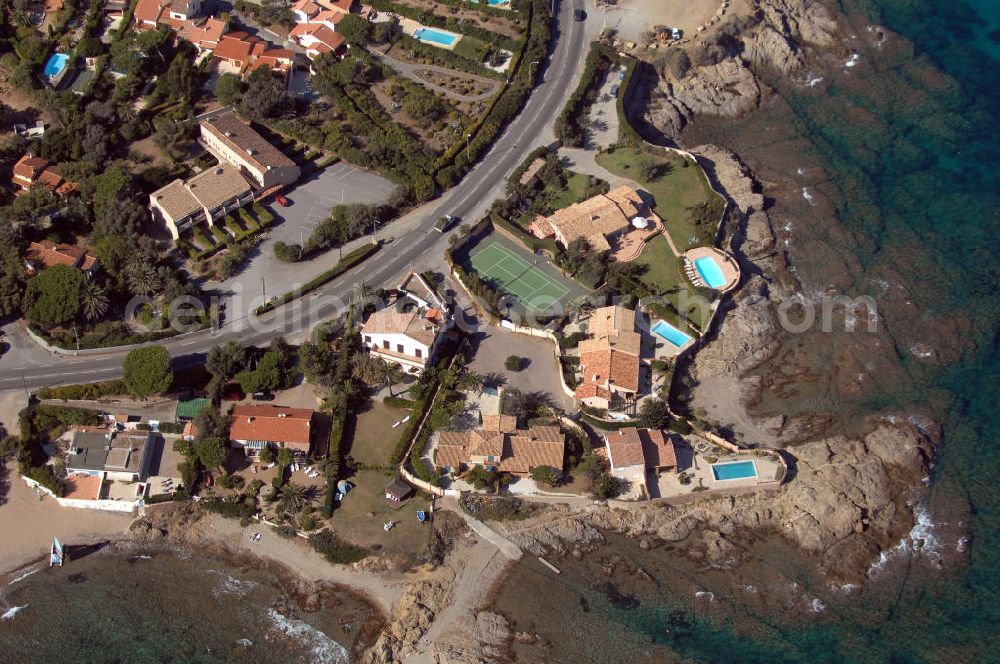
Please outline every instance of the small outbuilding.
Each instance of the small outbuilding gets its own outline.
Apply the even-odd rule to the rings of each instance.
[[[394,504],[400,504],[412,496],[414,492],[413,488],[400,477],[398,476],[385,488],[385,498]]]

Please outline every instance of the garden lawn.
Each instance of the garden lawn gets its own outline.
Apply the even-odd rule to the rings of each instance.
[[[466,35],[461,38],[455,46],[453,50],[455,54],[478,63],[483,62],[489,49],[489,45],[475,38]]]
[[[590,177],[584,174],[573,171],[567,171],[567,185],[565,189],[556,193],[551,202],[553,210],[559,210],[584,200],[586,191],[592,181]]]
[[[374,402],[369,410],[356,415],[353,438],[349,452],[350,456],[360,463],[375,466],[386,466],[390,464],[390,458],[394,447],[405,425],[393,429],[391,425],[409,415],[409,410],[386,406],[380,402]]]
[[[672,254],[666,239],[661,233],[648,242],[640,255],[633,263],[646,269],[639,279],[648,288],[663,293],[661,297],[680,311],[682,300],[688,304],[687,317],[702,330],[710,317],[710,308],[696,305],[698,294],[681,270],[680,259]],[[671,312],[662,316],[675,325],[680,324],[677,316]]]
[[[384,498],[385,489],[394,479],[396,471],[363,470],[348,479],[356,486],[343,499],[333,515],[331,526],[339,537],[355,545],[367,547],[381,546],[380,554],[394,553],[416,562],[417,557],[426,549],[431,530],[431,524],[419,524],[416,514],[417,509],[429,510],[429,501],[418,497],[411,499],[397,509]],[[396,520],[396,526],[386,533],[383,523]]]
[[[655,200],[653,209],[664,221],[666,228],[678,249],[682,252],[693,246],[710,245],[714,243],[719,218],[714,219],[711,224],[695,225],[693,215],[689,208],[717,199],[718,195],[712,190],[702,169],[691,160],[687,160],[687,167],[683,167],[679,156],[643,152],[635,148],[618,148],[611,152],[604,152],[596,156],[596,162],[612,173],[634,180],[643,188],[652,194]],[[648,158],[663,164],[674,164],[671,170],[653,181],[645,181],[640,179],[637,164],[641,158]],[[692,244],[691,238],[697,238]],[[722,209],[720,200],[719,213]]]

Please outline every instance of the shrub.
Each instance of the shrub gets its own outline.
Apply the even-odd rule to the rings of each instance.
[[[368,550],[340,540],[332,531],[326,530],[310,536],[309,540],[314,549],[332,563],[341,564],[349,564],[360,561],[368,555]]]
[[[232,518],[243,518],[250,517],[256,512],[256,508],[238,497],[226,499],[215,498],[202,500],[198,504],[205,509]]]
[[[522,357],[515,355],[511,355],[506,358],[505,363],[505,368],[509,371],[520,371],[522,366]]]
[[[553,487],[559,482],[560,474],[557,469],[550,466],[537,466],[531,470],[531,478],[535,481]]]
[[[297,244],[287,244],[282,241],[278,241],[274,246],[274,254],[280,261],[291,263],[298,262],[302,257],[302,247]]]
[[[179,434],[183,432],[184,428],[184,423],[178,422],[160,422],[158,425],[158,429],[161,433],[172,434]]]
[[[383,403],[387,406],[401,408],[409,409],[413,407],[416,401],[400,397],[392,396],[388,396],[383,399]]]
[[[119,379],[110,381],[42,388],[38,392],[38,398],[43,399],[84,400],[95,400],[101,397],[123,395],[127,393],[124,383]]]

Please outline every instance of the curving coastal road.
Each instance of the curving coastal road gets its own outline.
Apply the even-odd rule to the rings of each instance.
[[[547,60],[539,64],[541,80],[522,111],[511,123],[473,170],[442,197],[407,215],[416,218],[416,223],[405,225],[414,229],[399,234],[377,254],[360,266],[308,296],[266,315],[251,327],[245,317],[227,321],[218,331],[205,330],[173,338],[162,343],[179,367],[198,364],[211,347],[233,339],[244,344],[262,344],[279,335],[292,335],[338,313],[356,284],[362,281],[372,285],[392,284],[412,266],[419,268],[428,262],[428,256],[441,256],[449,237],[432,230],[432,222],[446,213],[469,219],[483,213],[491,202],[502,194],[505,179],[536,146],[552,141],[551,125],[583,69],[585,52],[595,27],[593,19],[583,22],[573,21],[573,10],[582,6],[581,0],[554,1],[557,11],[553,27],[553,47]],[[120,376],[125,351],[116,350],[83,356],[50,355],[36,348],[15,348],[0,359],[0,390],[31,389],[49,385],[88,382],[112,379]],[[399,221],[386,229],[394,232]],[[331,253],[331,263],[335,262],[335,254]]]

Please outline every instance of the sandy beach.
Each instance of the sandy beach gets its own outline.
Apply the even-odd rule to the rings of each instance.
[[[69,546],[91,544],[107,540],[115,541],[126,538],[128,527],[132,519],[131,515],[61,507],[52,497],[46,497],[39,501],[34,490],[27,486],[17,473],[16,468],[9,464],[4,471],[9,490],[0,507],[0,532],[4,533],[0,540],[0,571],[7,574],[47,555],[53,536],[58,537],[63,544]]]

